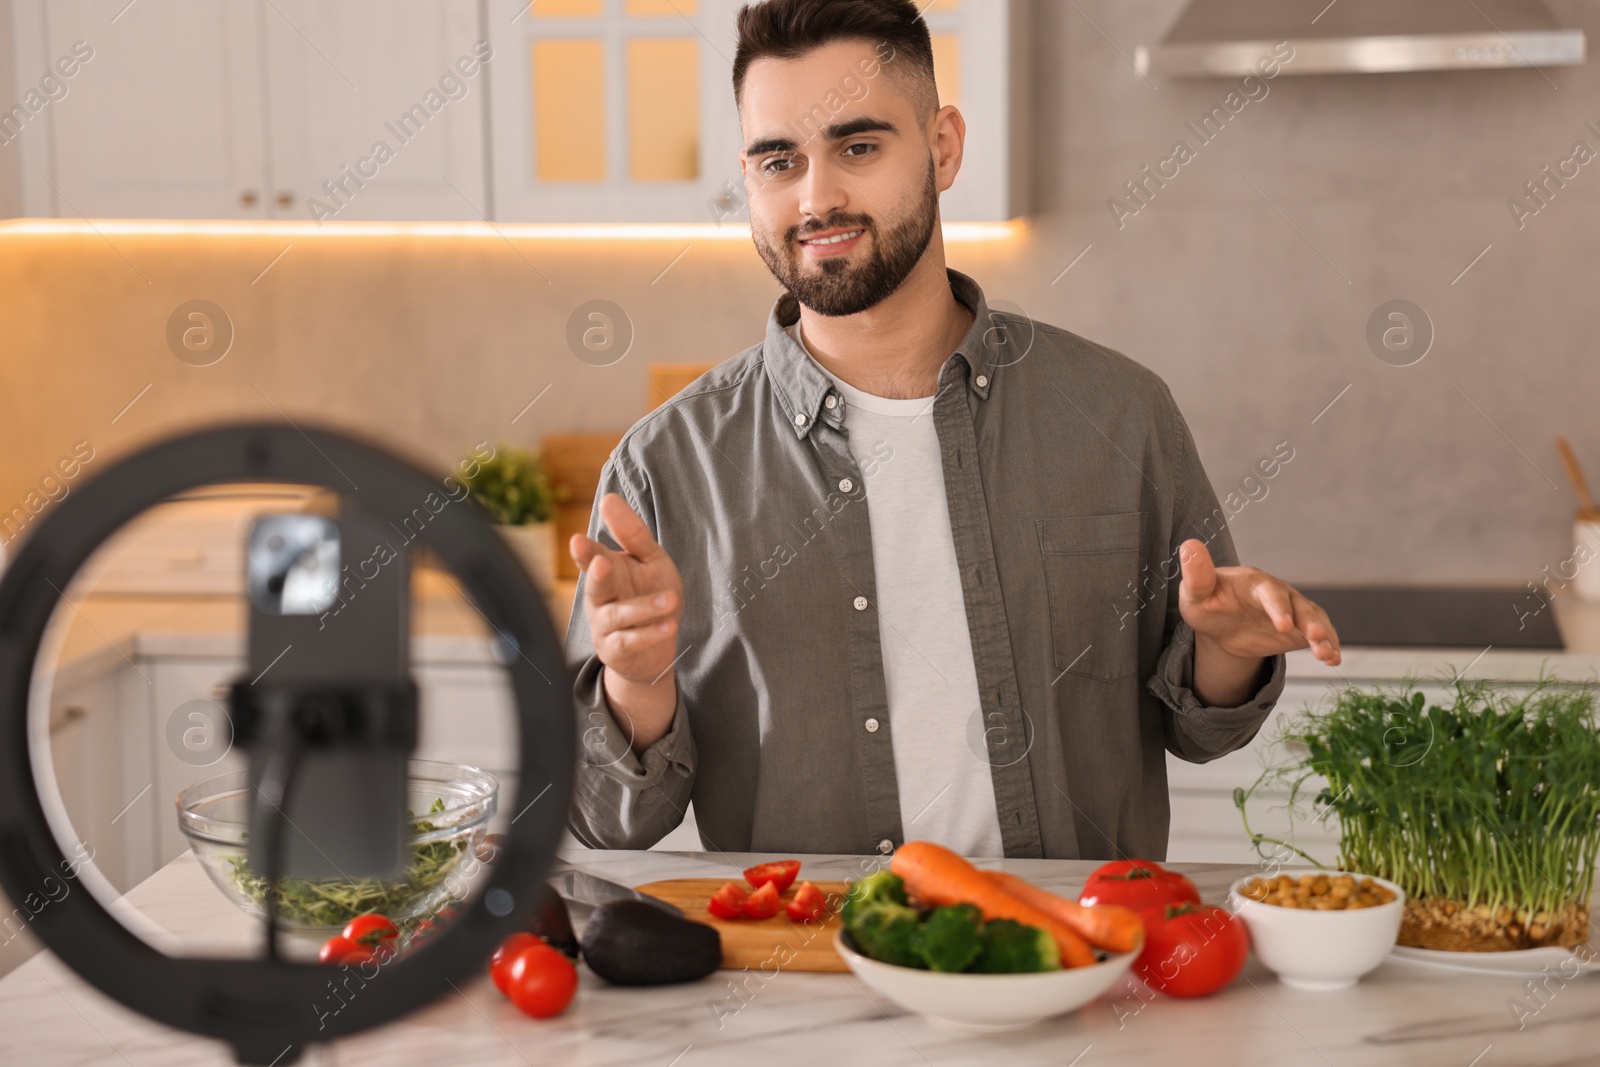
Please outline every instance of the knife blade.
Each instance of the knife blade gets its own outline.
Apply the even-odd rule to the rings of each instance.
[[[599,906],[616,900],[636,900],[659,908],[677,917],[683,918],[682,910],[668,902],[625,886],[576,869],[554,872],[551,876],[551,884],[562,897],[575,902],[593,906]]]

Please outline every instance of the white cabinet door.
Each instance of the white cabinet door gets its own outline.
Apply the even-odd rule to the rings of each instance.
[[[1265,761],[1276,762],[1284,754],[1272,743],[1285,717],[1294,718],[1304,706],[1324,698],[1328,688],[1324,683],[1293,680],[1286,683],[1282,696],[1255,738],[1241,749],[1202,765],[1167,756],[1171,810],[1168,855],[1169,861],[1253,863],[1260,859],[1250,842],[1232,795],[1235,787],[1250,788],[1261,774]],[[1334,862],[1337,843],[1337,823],[1333,820],[1314,821],[1313,801],[1323,782],[1319,778],[1306,783],[1296,805],[1300,818],[1291,819],[1286,788],[1263,788],[1254,794],[1247,805],[1251,829],[1267,837],[1287,841],[1329,864]]]
[[[58,842],[65,855],[72,856],[78,841],[86,845],[101,873],[120,891],[131,888],[155,869],[155,824],[151,816],[154,786],[148,709],[152,698],[149,667],[136,668],[124,659],[105,656],[106,670],[77,675],[52,689],[50,696],[49,756],[56,783],[56,796],[50,794],[40,772],[41,799],[48,808],[59,803],[70,824],[70,840],[58,833]]]
[[[190,848],[177,820],[176,798],[180,792],[198,781],[248,767],[243,752],[231,748],[226,717],[226,688],[244,671],[244,662],[225,658],[141,658],[141,667],[151,680],[148,717],[143,732],[152,750],[153,790],[141,803],[140,813],[149,823],[154,844],[153,866],[134,881],[138,882]]]
[[[482,61],[488,50],[475,4],[456,0],[345,0],[332,4],[310,0],[274,0],[265,7],[264,21],[271,120],[272,213],[275,217],[308,220],[481,220],[486,216],[484,119],[489,71]]]
[[[261,218],[266,216],[263,97],[259,56],[258,4],[208,0],[48,0],[38,70],[23,63],[18,82],[30,85],[80,40],[92,49],[92,57],[62,83],[68,91],[40,113],[53,131],[54,161],[30,154],[30,213],[67,217]],[[39,182],[45,181],[43,197],[31,197]],[[28,129],[24,137],[46,133]]]
[[[489,0],[487,32],[494,49],[492,96],[493,185],[497,219],[519,222],[714,222],[711,204],[726,182],[739,182],[739,134],[730,81],[737,4],[731,0],[561,0],[553,4],[512,0]]]
[[[517,714],[506,669],[491,661],[482,663],[414,664],[413,673],[419,689],[419,736],[415,758],[466,764],[500,774],[517,768],[519,758]],[[509,803],[508,792],[501,795]]]
[[[491,129],[497,219],[520,222],[716,223],[748,221],[739,158],[743,140],[730,84],[739,0],[490,0],[487,30],[495,50]],[[1022,213],[1027,139],[1017,122],[1025,99],[1025,8],[1008,0],[928,0],[922,4],[933,38],[942,94],[960,108],[970,124],[963,173],[940,203],[946,221],[1000,221]],[[846,70],[838,87],[815,105],[816,125],[823,125],[868,83]]]

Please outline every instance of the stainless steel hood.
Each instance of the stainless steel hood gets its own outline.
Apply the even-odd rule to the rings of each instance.
[[[1191,0],[1159,45],[1139,48],[1135,63],[1141,69],[1182,76],[1236,76],[1258,73],[1260,60],[1275,61],[1274,47],[1285,40],[1294,48],[1292,60],[1278,63],[1278,72],[1289,74],[1368,73],[1573,65],[1585,62],[1585,36],[1582,30],[1562,28],[1543,0],[1331,0]]]

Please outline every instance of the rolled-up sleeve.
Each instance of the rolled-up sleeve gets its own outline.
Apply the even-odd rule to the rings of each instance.
[[[1256,736],[1284,689],[1287,659],[1282,653],[1271,657],[1262,672],[1268,676],[1255,693],[1236,706],[1224,707],[1204,704],[1193,690],[1196,633],[1182,618],[1178,604],[1180,581],[1168,583],[1165,643],[1146,688],[1165,705],[1165,748],[1187,762],[1206,763],[1245,746]],[[1216,566],[1238,566],[1239,560],[1223,510],[1201,464],[1193,438],[1170,392],[1165,393],[1173,435],[1175,483],[1172,535],[1169,550],[1175,559],[1180,543],[1193,537],[1204,541]]]
[[[1149,690],[1162,700],[1171,713],[1167,738],[1167,748],[1180,758],[1197,763],[1207,762],[1241,748],[1253,739],[1276,703],[1284,687],[1287,658],[1281,653],[1270,658],[1270,674],[1266,682],[1249,698],[1237,706],[1223,707],[1204,704],[1193,691],[1195,635],[1191,627],[1180,619],[1148,685]]]
[[[594,650],[584,606],[585,574],[579,578],[566,640],[566,658],[575,675],[573,696],[578,722],[579,751],[573,803],[568,816],[568,827],[583,844],[599,848],[640,849],[650,847],[681,823],[693,788],[697,755],[683,691],[680,685],[672,722],[667,734],[639,754],[633,751],[632,739],[617,721],[606,697],[603,683],[604,667]],[[615,453],[603,468],[587,535],[613,548],[619,547],[606,530],[598,512],[598,501],[611,491],[621,493],[659,541],[654,509],[649,507],[647,486],[624,475]]]

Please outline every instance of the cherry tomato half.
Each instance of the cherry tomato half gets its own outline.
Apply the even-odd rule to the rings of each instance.
[[[525,946],[512,957],[507,972],[506,995],[519,1010],[534,1018],[550,1018],[563,1012],[571,1001],[578,985],[576,967],[562,953],[535,937],[533,944]]]
[[[785,907],[785,912],[788,918],[798,923],[813,920],[820,921],[826,919],[829,911],[825,895],[811,881],[802,881],[793,898]]]
[[[780,906],[780,895],[775,882],[766,882],[750,894],[743,907],[743,914],[745,918],[759,920],[769,918],[776,915]]]
[[[750,895],[739,883],[730,881],[714,893],[710,899],[707,910],[715,917],[728,920],[742,918],[744,914],[744,906]]]
[[[745,870],[743,874],[751,886],[757,888],[769,883],[774,883],[779,894],[787,891],[794,882],[801,867],[800,861],[790,859],[759,864]]]

